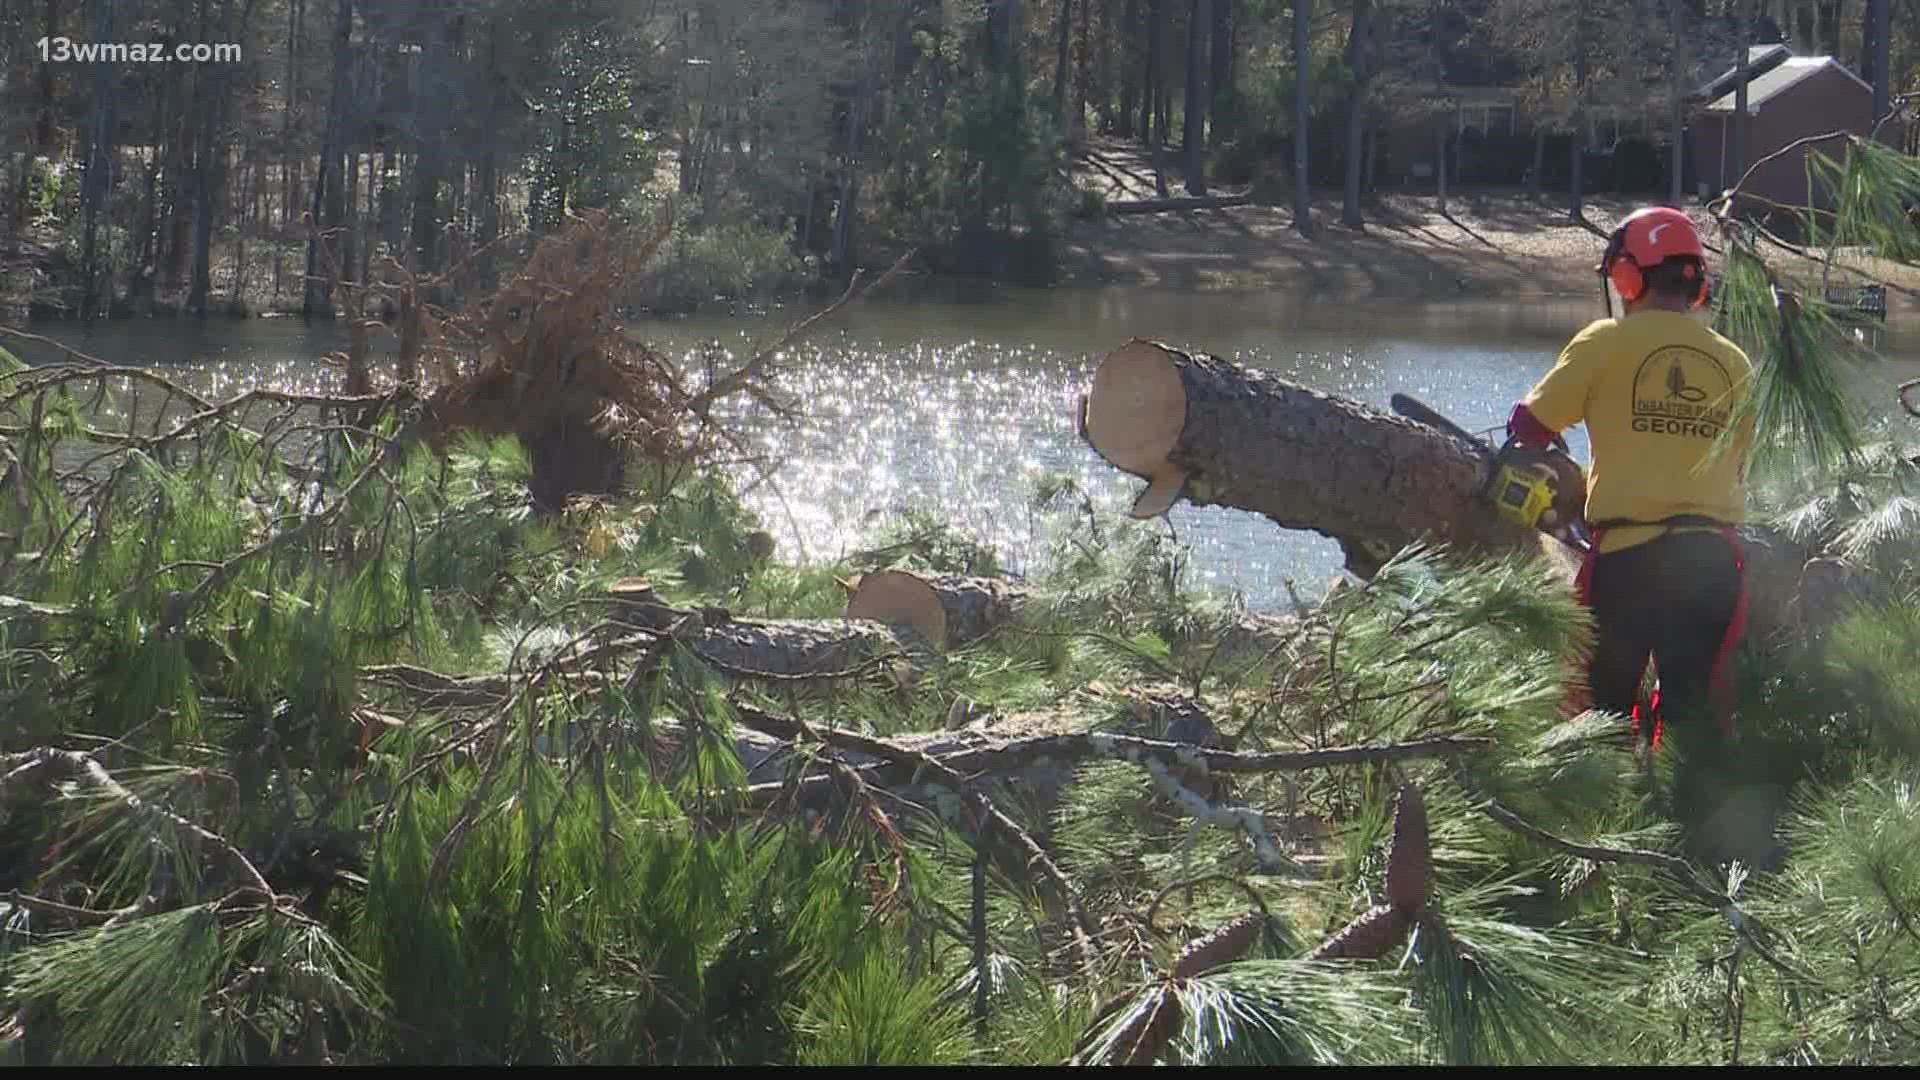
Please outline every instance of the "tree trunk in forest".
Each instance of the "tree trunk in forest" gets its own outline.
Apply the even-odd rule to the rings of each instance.
[[[1230,506],[1262,514],[1283,528],[1311,530],[1340,542],[1352,572],[1367,578],[1397,550],[1421,541],[1492,554],[1542,552],[1571,579],[1580,556],[1548,535],[1512,525],[1479,499],[1483,460],[1451,435],[1347,399],[1302,387],[1271,373],[1137,339],[1103,358],[1079,407],[1081,436],[1108,464],[1150,482],[1131,510],[1136,518],[1158,517],[1183,497],[1196,506]],[[1817,629],[1840,605],[1826,602],[1834,591],[1858,594],[1862,581],[1765,527],[1744,526],[1752,641],[1773,644],[1789,634]],[[1562,499],[1577,506],[1579,497],[1563,486]]]
[[[82,301],[83,320],[91,320],[100,301],[100,265],[102,253],[98,244],[99,219],[103,210],[109,210],[114,154],[114,104],[113,61],[103,60],[95,63],[86,170],[83,179],[83,217],[82,258],[84,279]],[[92,0],[94,7],[93,31],[96,41],[113,41],[114,0]],[[112,292],[111,273],[108,269],[106,291],[110,301]]]
[[[1116,35],[1122,53],[1120,65],[1119,110],[1116,134],[1123,138],[1131,138],[1134,133],[1134,112],[1139,103],[1140,91],[1139,73],[1142,65],[1137,44],[1139,40],[1139,0],[1124,0],[1120,25]]]
[[[1584,178],[1583,173],[1587,120],[1586,103],[1588,68],[1587,29],[1586,25],[1588,4],[1576,4],[1573,29],[1575,58],[1574,106],[1572,116],[1573,135],[1570,146],[1570,164],[1571,174],[1568,209],[1568,219],[1573,222],[1584,220]]]
[[[299,205],[298,164],[295,135],[297,128],[297,90],[300,49],[300,32],[304,11],[304,0],[287,0],[288,24],[286,43],[286,65],[283,108],[282,177],[282,228],[294,227],[294,212]]]
[[[1057,26],[1055,66],[1052,96],[1055,116],[1062,126],[1063,134],[1068,128],[1066,110],[1068,84],[1073,7],[1073,0],[1059,0],[1059,10],[1056,18]],[[1092,0],[1083,0],[1084,4]]]
[[[1161,64],[1161,33],[1164,5],[1170,0],[1145,0],[1146,6],[1144,91],[1141,106],[1141,134],[1151,147],[1164,140],[1164,133],[1159,131],[1157,125],[1157,106],[1160,96]]]
[[[352,0],[336,0],[336,22],[334,31],[333,86],[322,140],[311,212],[314,227],[309,230],[306,247],[306,272],[301,311],[303,319],[334,316],[331,283],[322,277],[335,276],[344,281],[352,274],[347,264],[341,261],[342,246],[338,233],[344,222],[343,185],[341,160],[345,152],[342,143],[351,104],[351,60],[350,43],[353,20]]]
[[[217,138],[226,109],[226,91],[225,64],[201,71],[202,84],[206,87],[204,106],[198,113],[199,136],[195,175],[192,273],[187,306],[192,317],[205,319],[211,291],[211,242],[213,221],[216,211],[215,194],[225,182],[224,142]],[[223,40],[233,40],[232,0],[222,0],[221,33]],[[205,4],[203,0],[200,41],[206,41]]]
[[[479,288],[483,294],[490,295],[498,289],[498,276],[495,247],[500,237],[499,149],[498,132],[507,121],[505,96],[502,91],[505,75],[500,69],[500,44],[504,31],[501,19],[497,17],[490,21],[486,85],[490,86],[487,114],[479,165],[479,238],[482,248],[478,261]]]
[[[829,274],[843,277],[851,274],[857,216],[857,198],[865,129],[874,89],[871,77],[861,78],[850,112],[848,143],[842,163],[842,178],[833,229],[832,245],[828,263]]]
[[[1167,68],[1164,61],[1167,44],[1167,8],[1174,0],[1146,0],[1146,114],[1146,140],[1154,161],[1154,193],[1164,199],[1167,194],[1167,169],[1165,159],[1167,148]]]
[[[1186,189],[1190,195],[1198,197],[1206,194],[1205,169],[1205,124],[1206,102],[1205,83],[1207,70],[1205,50],[1208,39],[1208,0],[1189,0],[1187,39],[1185,91],[1183,97],[1183,148],[1185,152]]]
[[[1722,188],[1732,188],[1746,168],[1749,96],[1749,55],[1751,51],[1752,21],[1748,16],[1746,0],[1735,0],[1739,3],[1737,37],[1739,49],[1736,61],[1735,90],[1735,106],[1732,121],[1732,137],[1731,166],[1720,179]]]
[[[51,63],[41,63],[37,73],[38,106],[34,138],[35,151],[38,155],[52,157],[54,148],[56,108],[55,68]],[[49,38],[58,37],[60,25],[58,0],[46,0],[43,13],[42,34]]]
[[[1684,106],[1685,74],[1691,66],[1688,40],[1682,33],[1681,0],[1667,0],[1669,105],[1671,130],[1669,194],[1669,203],[1676,207],[1681,206],[1684,198],[1686,110]]]
[[[1209,123],[1216,143],[1234,137],[1233,59],[1232,31],[1234,24],[1234,0],[1213,0],[1210,51],[1209,102]]]
[[[1871,35],[1870,66],[1873,75],[1868,80],[1873,89],[1873,119],[1877,122],[1886,116],[1891,106],[1891,88],[1894,77],[1891,65],[1890,31],[1890,16],[1891,0],[1869,0],[1870,12],[1868,23]]]
[[[1084,141],[1087,131],[1087,105],[1092,87],[1095,66],[1092,59],[1091,26],[1091,8],[1094,0],[1081,0],[1079,8],[1079,31],[1073,61],[1078,77],[1073,80],[1069,112],[1072,119],[1068,134],[1078,145]]]
[[[429,276],[439,269],[440,192],[445,164],[442,158],[448,86],[444,77],[448,59],[443,27],[434,26],[424,36],[421,52],[416,55],[419,65],[419,86],[423,100],[434,102],[422,117],[415,140],[416,152],[408,243],[410,268],[418,275]]]
[[[1547,133],[1543,125],[1535,124],[1532,161],[1528,176],[1528,197],[1538,200],[1544,196],[1544,174]]]
[[[1354,0],[1346,60],[1354,76],[1346,116],[1346,153],[1343,195],[1342,222],[1345,227],[1358,229],[1365,225],[1361,205],[1362,175],[1368,97],[1372,76],[1370,40],[1372,32],[1372,0]]]
[[[1310,121],[1310,46],[1311,0],[1293,0],[1292,50],[1295,67],[1294,170],[1294,228],[1304,236],[1312,234],[1310,155],[1311,132]]]

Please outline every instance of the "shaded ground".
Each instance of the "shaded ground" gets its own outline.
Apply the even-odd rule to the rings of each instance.
[[[1316,193],[1311,240],[1296,233],[1291,206],[1247,205],[1222,209],[1145,214],[1074,220],[1062,261],[1064,274],[1072,283],[1149,285],[1173,288],[1330,292],[1355,298],[1431,300],[1457,296],[1479,299],[1599,296],[1594,268],[1604,249],[1607,230],[1642,203],[1610,195],[1589,199],[1583,224],[1568,221],[1563,192],[1536,199],[1523,193],[1476,191],[1453,193],[1443,216],[1432,193],[1384,195],[1367,203],[1365,227],[1357,231],[1340,226],[1341,202],[1337,192]],[[1075,160],[1074,183],[1112,200],[1156,197],[1151,158],[1137,146],[1101,139]],[[1890,312],[1920,312],[1920,272],[1883,265],[1867,267],[1870,277],[1888,285]],[[1177,149],[1165,159],[1167,195],[1184,195]],[[1715,231],[1699,207],[1688,208],[1711,241]],[[1806,269],[1799,258],[1781,252],[1783,270]],[[1230,194],[1245,189],[1222,186],[1210,194]],[[1290,203],[1281,182],[1277,202]],[[1836,285],[1851,280],[1837,273]]]

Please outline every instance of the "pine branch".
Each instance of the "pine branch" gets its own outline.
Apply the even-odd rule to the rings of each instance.
[[[1819,981],[1782,960],[1761,937],[1774,935],[1733,900],[1704,881],[1694,865],[1673,855],[1641,849],[1615,848],[1578,843],[1559,836],[1528,821],[1481,790],[1469,774],[1456,764],[1455,777],[1471,802],[1496,823],[1552,849],[1574,857],[1598,863],[1640,865],[1658,871],[1696,899],[1721,912],[1742,939],[1779,971],[1809,985],[1819,986]]]
[[[83,781],[120,803],[135,815],[172,829],[184,837],[210,845],[225,858],[240,878],[266,902],[277,907],[279,898],[255,865],[227,840],[161,805],[147,802],[126,789],[91,755],[79,751],[39,748],[28,752],[0,756],[0,802],[4,802],[9,788],[15,785],[35,784],[49,786],[62,781]]]
[[[775,716],[742,704],[736,708],[742,721],[769,733],[784,732],[784,737],[813,737],[828,745],[853,750],[933,773],[952,788],[954,793],[967,801],[983,823],[990,823],[1026,851],[1029,866],[1038,869],[1058,893],[1072,921],[1076,945],[1081,954],[1083,967],[1092,972],[1099,951],[1093,942],[1094,927],[1080,903],[1075,890],[1049,854],[1030,833],[1002,812],[990,799],[976,790],[958,771],[926,753],[894,745],[886,741],[838,729],[817,727],[798,720]]]

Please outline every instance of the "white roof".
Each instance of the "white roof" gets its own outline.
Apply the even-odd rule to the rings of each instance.
[[[1771,70],[1749,81],[1747,89],[1748,109],[1750,114],[1758,112],[1765,102],[1776,97],[1820,71],[1830,68],[1838,70],[1861,87],[1871,90],[1871,86],[1830,56],[1813,57],[1790,57]],[[1736,106],[1737,88],[1706,105],[1707,111],[1732,112]]]

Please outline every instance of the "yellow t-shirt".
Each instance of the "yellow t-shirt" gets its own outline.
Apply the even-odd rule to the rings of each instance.
[[[1754,436],[1750,419],[1724,453],[1712,458],[1711,450],[1748,387],[1753,367],[1740,347],[1687,314],[1656,309],[1591,323],[1566,345],[1553,369],[1529,392],[1524,402],[1540,423],[1557,432],[1584,420],[1591,444],[1586,517],[1596,524],[1619,518],[1651,523],[1678,514],[1701,515],[1733,524],[1745,521],[1744,464]],[[1612,552],[1643,543],[1665,533],[1664,527],[1607,526],[1600,551]]]

